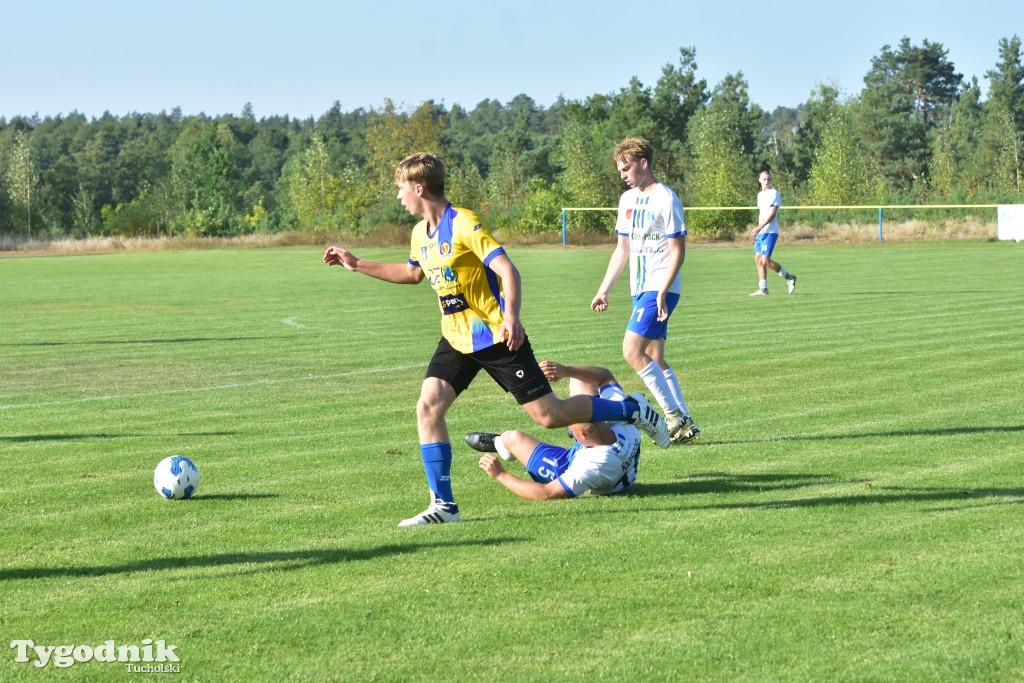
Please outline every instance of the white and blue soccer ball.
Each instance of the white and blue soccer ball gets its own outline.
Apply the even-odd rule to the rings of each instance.
[[[198,468],[189,458],[181,455],[173,455],[162,460],[157,466],[154,472],[154,484],[156,491],[166,499],[186,499],[192,496],[198,487],[200,479]]]

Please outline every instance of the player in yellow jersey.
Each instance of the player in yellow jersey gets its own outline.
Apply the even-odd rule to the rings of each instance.
[[[381,263],[358,258],[342,247],[332,246],[325,251],[324,262],[392,283],[417,284],[426,279],[437,293],[442,319],[442,337],[429,364],[417,406],[418,435],[432,502],[423,513],[402,521],[399,526],[460,521],[460,511],[454,500],[450,478],[452,451],[445,417],[449,408],[482,368],[519,402],[536,423],[548,429],[595,421],[623,421],[636,424],[665,449],[670,444],[666,423],[639,392],[621,401],[581,395],[558,399],[537,362],[520,319],[521,299],[521,276],[502,246],[494,239],[486,222],[469,209],[453,207],[445,195],[446,166],[441,158],[427,152],[408,156],[396,167],[397,198],[411,215],[423,217],[412,230],[410,257],[405,263]]]

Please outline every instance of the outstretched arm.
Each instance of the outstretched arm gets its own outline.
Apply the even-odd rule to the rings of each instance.
[[[584,366],[566,365],[546,360],[539,363],[542,370],[549,381],[556,382],[565,377],[579,380],[585,383],[601,387],[617,381],[609,369],[599,366]]]
[[[521,479],[504,470],[500,462],[494,455],[486,454],[479,459],[479,465],[491,478],[500,483],[518,496],[530,500],[549,500],[569,497],[569,493],[556,480],[545,484]]]
[[[424,276],[422,269],[409,263],[382,263],[358,258],[350,252],[340,247],[332,246],[326,250],[323,260],[328,266],[341,265],[347,270],[364,274],[388,282],[400,284],[417,284],[423,280]]]

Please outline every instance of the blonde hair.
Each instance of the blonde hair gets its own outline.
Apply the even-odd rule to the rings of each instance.
[[[647,140],[641,137],[630,137],[621,142],[615,150],[613,158],[616,163],[624,162],[630,159],[647,159],[649,167],[653,162],[654,153],[653,148]]]
[[[395,181],[422,184],[431,194],[441,196],[445,193],[444,184],[447,173],[447,166],[442,158],[433,154],[423,152],[412,154],[404,158],[397,166],[395,172]]]

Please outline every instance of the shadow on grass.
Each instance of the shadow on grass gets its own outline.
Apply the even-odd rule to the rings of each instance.
[[[203,494],[201,493],[189,499],[189,504],[195,505],[200,504],[204,501],[223,501],[252,500],[278,498],[278,494],[243,493],[227,494]]]
[[[154,344],[170,344],[193,343],[223,341],[227,342],[264,340],[269,339],[287,339],[291,338],[283,335],[270,336],[248,337],[244,336],[228,337],[194,337],[151,339],[98,340],[66,341],[48,341],[0,343],[0,347],[37,347],[60,346],[109,345]]]
[[[881,290],[861,291],[853,291],[843,292],[841,296],[875,296],[890,297],[894,296],[903,297],[907,297],[916,296],[924,298],[933,298],[940,290],[930,288],[926,290],[898,291],[891,290],[885,291]],[[1009,289],[1005,290],[962,290],[951,288],[943,291],[958,295],[968,295],[972,294],[985,295],[1005,293],[1013,291]]]
[[[834,485],[840,482],[834,475],[822,474],[752,474],[734,475],[723,472],[692,473],[683,480],[661,483],[636,483],[623,494],[628,496],[637,497],[676,495],[744,493],[785,490],[824,485]]]
[[[6,581],[63,577],[96,577],[119,574],[124,575],[140,572],[197,568],[234,567],[267,571],[291,570],[317,566],[372,560],[428,550],[470,546],[499,546],[513,542],[522,542],[526,539],[502,538],[428,543],[390,544],[359,550],[332,548],[304,550],[226,553],[209,555],[164,557],[117,564],[70,567],[33,567],[0,569],[0,582]]]
[[[826,506],[841,506],[925,502],[978,501],[976,505],[931,508],[927,511],[943,511],[991,505],[1024,504],[1024,488],[911,487],[891,486],[877,486],[865,480],[840,480],[831,475],[807,474],[732,475],[718,472],[692,475],[681,481],[635,485],[624,495],[641,498],[670,495],[721,494],[746,494],[790,490],[809,487],[850,485],[859,487],[861,491],[836,495],[825,495],[782,500],[725,502],[706,505],[684,506],[686,510],[735,509],[808,508]],[[997,498],[1004,500],[981,503],[979,501]]]
[[[698,507],[692,509],[737,509],[806,508],[828,506],[870,505],[935,501],[976,500],[990,498],[1013,498],[1005,503],[1024,504],[1024,488],[987,489],[941,488],[865,487],[865,493],[847,495],[825,496],[787,500],[722,504]]]
[[[0,436],[0,442],[9,442],[13,443],[45,441],[70,441],[133,438],[170,437],[194,437],[217,436],[232,436],[238,433],[233,431],[216,431],[212,432],[177,433],[169,434],[109,434],[105,433],[87,434],[45,434]]]
[[[899,438],[915,436],[935,436],[939,437],[972,434],[981,434],[1005,432],[1024,432],[1024,425],[1007,425],[982,427],[974,426],[960,426],[936,429],[919,429],[897,430],[840,434],[814,434],[794,436],[777,436],[763,439],[741,440],[725,440],[703,439],[687,445],[687,448],[714,445],[740,445],[795,441],[818,441],[858,439],[881,437],[895,437]]]

